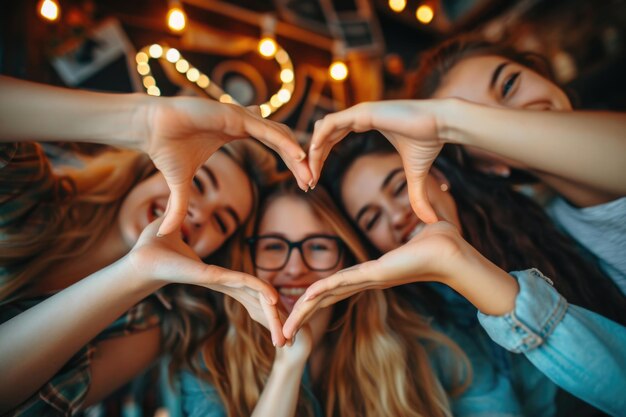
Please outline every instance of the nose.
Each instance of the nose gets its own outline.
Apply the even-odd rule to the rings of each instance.
[[[209,202],[204,199],[196,199],[192,197],[190,200],[187,210],[187,218],[194,226],[199,227],[209,220],[215,208],[213,203]]]
[[[389,221],[391,227],[396,230],[400,229],[404,229],[410,217],[412,212],[409,206],[393,200],[388,200],[385,205]]]
[[[293,248],[290,254],[286,264],[283,271],[292,277],[297,277],[307,272],[308,269],[303,260],[301,252],[298,248]]]

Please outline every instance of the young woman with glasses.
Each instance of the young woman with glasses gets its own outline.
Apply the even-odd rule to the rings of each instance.
[[[432,328],[392,293],[377,290],[364,292],[327,309],[319,310],[306,324],[290,346],[279,348],[273,347],[264,323],[255,323],[238,304],[228,297],[224,301],[224,322],[207,340],[199,354],[190,361],[192,369],[182,375],[183,408],[186,415],[195,416],[360,416],[451,416],[455,394],[463,390],[471,376],[464,356],[450,339]],[[249,256],[242,268],[275,286],[286,312],[290,312],[297,298],[313,283],[341,269],[366,260],[366,253],[347,221],[342,218],[326,192],[320,187],[306,194],[299,192],[293,182],[287,182],[272,190],[264,198],[259,212],[255,235],[248,240]]]

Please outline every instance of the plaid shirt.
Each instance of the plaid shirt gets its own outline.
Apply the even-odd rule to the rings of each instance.
[[[23,231],[27,226],[36,235],[39,226],[49,221],[47,208],[51,204],[55,204],[71,195],[72,189],[71,185],[53,174],[50,166],[40,146],[35,143],[0,144],[0,247],[11,244],[12,231]],[[163,307],[157,298],[152,296],[138,304],[113,323],[90,343],[82,348],[35,394],[6,415],[17,416],[69,416],[78,414],[90,384],[91,378],[90,363],[97,346],[98,341],[130,334],[148,329],[160,324],[163,313]],[[0,324],[5,322],[36,305],[53,294],[19,301],[0,300]],[[11,259],[5,259],[0,256],[0,283],[8,283],[12,270]]]

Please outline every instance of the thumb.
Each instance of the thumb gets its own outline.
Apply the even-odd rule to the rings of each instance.
[[[419,219],[428,224],[436,223],[438,220],[437,216],[429,200],[426,185],[427,174],[418,175],[409,173],[407,173],[407,180],[410,203],[413,210]]]
[[[173,185],[168,183],[171,193],[169,197],[166,211],[164,215],[164,219],[158,231],[157,236],[163,236],[179,230],[187,214],[188,202],[189,202],[190,184],[186,183]]]

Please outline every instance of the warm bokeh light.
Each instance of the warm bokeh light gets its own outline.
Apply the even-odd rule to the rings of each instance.
[[[282,65],[285,64],[290,61],[289,55],[287,53],[284,49],[281,49],[276,52],[275,58],[278,63]]]
[[[220,102],[225,103],[233,103],[233,98],[228,94],[222,94],[219,99]]]
[[[161,57],[163,53],[163,50],[161,46],[157,44],[152,44],[154,45],[151,45],[148,52],[149,52],[150,57],[157,59]]]
[[[190,67],[189,62],[184,59],[180,59],[180,60],[176,62],[175,66],[176,70],[180,72],[180,73],[184,73],[188,71]]]
[[[270,101],[271,106],[272,106],[275,108],[281,107],[283,103],[280,99],[277,94],[275,94],[271,96]]]
[[[332,79],[337,81],[341,81],[347,78],[348,74],[348,69],[344,62],[338,61],[334,61],[329,68],[329,73]]]
[[[261,55],[267,58],[273,58],[277,51],[277,45],[274,39],[270,38],[263,38],[258,45],[258,50]]]
[[[143,78],[143,84],[145,88],[149,88],[153,86],[156,86],[156,82],[153,76],[147,76]]]
[[[422,5],[417,9],[416,13],[416,17],[418,21],[424,24],[428,24],[433,20],[434,16],[434,12],[432,8],[430,6],[426,5]]]
[[[140,75],[146,75],[150,73],[150,66],[146,63],[141,63],[137,65],[137,70]]]
[[[177,62],[180,58],[180,54],[178,50],[174,48],[170,48],[166,53],[165,57],[168,62],[173,63]]]
[[[406,0],[389,0],[388,4],[389,4],[390,9],[394,11],[399,13],[401,12],[405,9],[406,5]]]
[[[210,79],[205,74],[201,74],[197,81],[197,85],[202,88],[206,88],[208,87],[210,83]]]
[[[281,82],[285,83],[289,83],[293,81],[294,79],[294,74],[292,69],[287,68],[282,70],[280,74],[280,78]]]
[[[264,103],[259,106],[260,107],[261,115],[264,118],[268,117],[272,112],[270,106]]]
[[[155,86],[151,86],[147,88],[147,92],[149,95],[156,96],[160,96],[160,91],[158,87]]]
[[[185,29],[186,23],[186,17],[185,13],[181,8],[177,7],[172,7],[169,11],[167,17],[167,22],[169,27],[172,31],[179,32]]]
[[[139,52],[136,56],[136,61],[138,64],[147,63],[149,59],[148,55],[147,54],[143,52]]]
[[[195,68],[190,68],[186,75],[188,80],[192,82],[197,82],[200,76],[200,72]]]
[[[55,21],[59,18],[60,10],[59,3],[55,0],[44,0],[39,3],[38,9],[41,16],[45,19],[51,21]]]
[[[289,102],[289,101],[291,98],[291,92],[288,90],[284,88],[283,88],[279,90],[277,94],[276,94],[278,98],[283,104]]]

